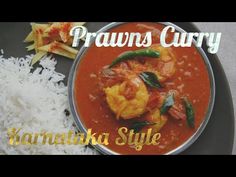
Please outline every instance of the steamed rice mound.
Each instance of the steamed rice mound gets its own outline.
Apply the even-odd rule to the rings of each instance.
[[[55,72],[56,61],[50,57],[44,57],[40,62],[40,66],[32,71],[33,69],[30,65],[33,55],[22,58],[14,58],[12,57],[7,59],[0,55],[0,154],[96,154],[96,151],[82,145],[37,145],[23,145],[13,146],[9,145],[7,132],[9,128],[22,128],[22,132],[40,133],[40,132],[44,131],[52,133],[68,133],[69,129],[75,131],[73,124],[73,120],[71,116],[66,116],[64,112],[68,107],[67,87],[62,82],[65,76],[62,74]]]

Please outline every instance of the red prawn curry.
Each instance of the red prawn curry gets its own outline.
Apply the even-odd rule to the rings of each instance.
[[[208,109],[210,94],[210,83],[207,69],[201,55],[194,46],[187,48],[176,47],[170,48],[163,48],[159,43],[160,32],[165,27],[161,24],[155,23],[126,23],[114,28],[109,32],[134,32],[145,33],[152,30],[152,45],[148,48],[141,49],[137,47],[96,47],[94,43],[87,51],[81,60],[77,70],[74,90],[77,110],[83,123],[86,128],[92,128],[93,132],[101,133],[106,132],[110,133],[108,148],[120,154],[164,154],[178,147],[194,134],[202,122]],[[121,127],[126,127],[137,132],[144,132],[151,127],[153,133],[159,132],[161,135],[158,145],[143,146],[142,151],[137,151],[128,145],[122,146],[115,145],[115,140],[118,136],[117,130]],[[167,41],[172,39],[173,34],[169,33],[167,37]]]

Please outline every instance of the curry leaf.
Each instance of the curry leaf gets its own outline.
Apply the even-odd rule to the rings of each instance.
[[[192,105],[186,97],[184,98],[183,99],[184,103],[186,112],[187,119],[187,123],[189,127],[194,128],[195,124],[195,119],[194,110]]]
[[[155,88],[163,88],[159,81],[159,80],[156,75],[157,74],[155,74],[151,72],[143,72],[139,74],[140,78],[142,78],[143,81],[148,85]]]
[[[174,95],[175,94],[172,93],[168,94],[163,103],[160,109],[160,114],[162,115],[166,113],[174,104]]]
[[[134,130],[134,134],[135,133],[139,132],[142,128],[148,125],[153,125],[156,123],[151,123],[147,121],[142,121],[144,122],[137,122],[133,123],[133,125],[129,128]]]

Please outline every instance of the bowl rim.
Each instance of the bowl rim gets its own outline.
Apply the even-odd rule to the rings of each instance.
[[[200,54],[201,55],[204,62],[207,70],[210,83],[210,95],[207,112],[205,113],[205,117],[204,119],[192,136],[190,137],[183,143],[179,146],[172,150],[162,155],[174,155],[178,154],[182,152],[192,145],[199,137],[202,133],[210,119],[213,109],[215,101],[215,80],[213,70],[210,63],[209,59],[206,54],[202,47],[196,47],[196,41],[197,40],[193,39],[193,43]],[[78,111],[76,108],[76,103],[74,97],[74,85],[78,66],[83,56],[89,48],[83,45],[79,51],[73,64],[70,70],[68,80],[68,90],[69,106],[74,120],[76,125],[80,132],[85,133],[87,133],[87,128],[85,128],[81,119]],[[92,145],[95,149],[99,151],[100,153],[108,155],[117,155],[121,154],[114,151],[103,145],[98,144],[96,145]],[[128,23],[133,23],[131,22],[113,22],[106,25],[96,32],[97,34],[102,32],[106,32],[106,31],[118,26]],[[185,30],[173,23],[169,22],[150,22],[153,23],[157,23],[161,24],[165,26],[171,25],[171,26],[175,27],[175,32],[186,32]],[[95,41],[95,37],[94,37],[90,40],[89,47]]]

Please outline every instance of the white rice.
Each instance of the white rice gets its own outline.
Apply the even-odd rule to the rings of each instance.
[[[9,145],[7,132],[8,128],[21,128],[23,132],[39,133],[45,131],[52,133],[66,133],[70,130],[74,130],[72,116],[66,117],[64,110],[69,108],[68,107],[67,87],[62,82],[65,75],[55,72],[55,67],[56,63],[55,59],[50,59],[50,57],[45,57],[40,63],[40,67],[37,68],[31,73],[32,68],[30,62],[33,56],[27,56],[24,58],[14,58],[12,57],[7,59],[0,55],[0,153],[3,154],[95,154],[98,152],[82,145],[21,145],[15,146]]]

